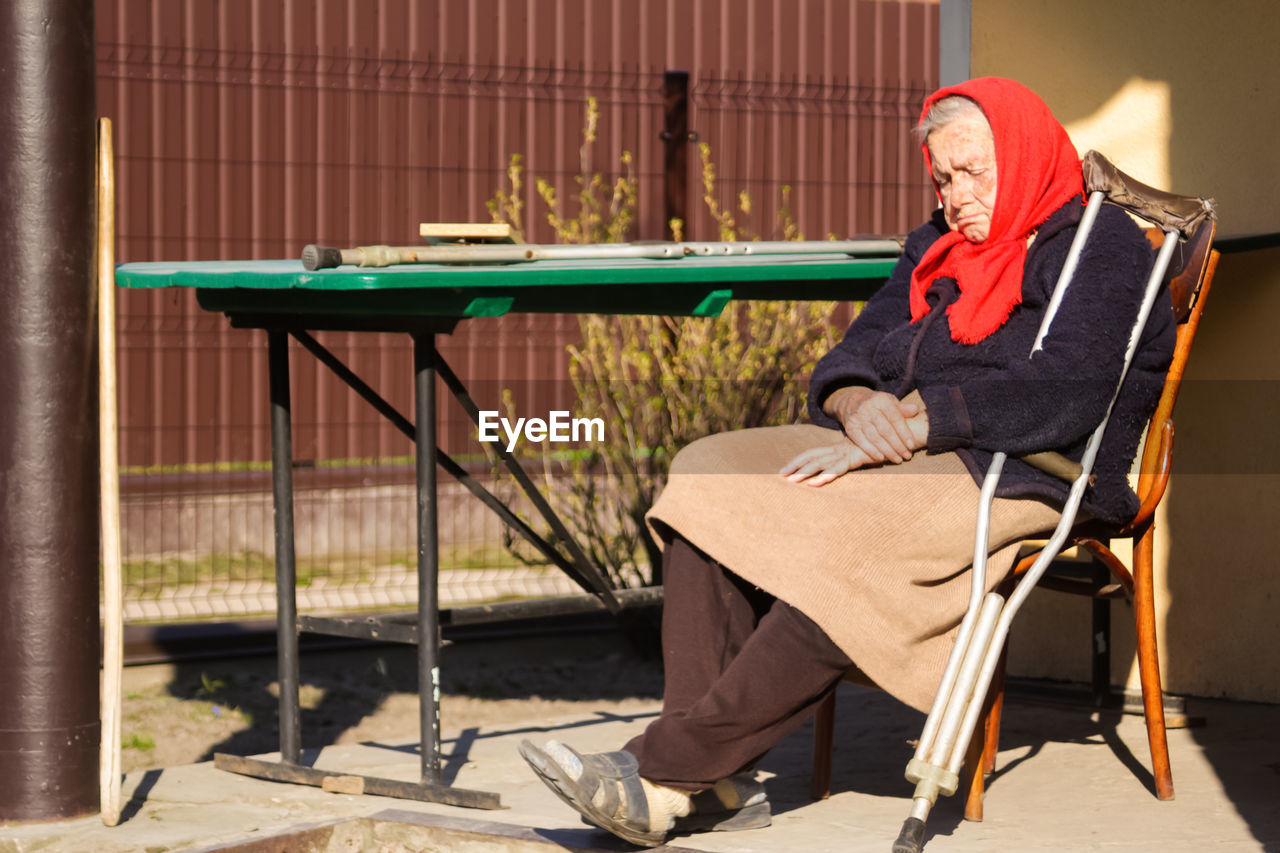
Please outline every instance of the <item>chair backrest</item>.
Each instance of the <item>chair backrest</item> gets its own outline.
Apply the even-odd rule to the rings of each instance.
[[[1180,388],[1185,368],[1217,265],[1219,253],[1211,247],[1217,230],[1214,219],[1205,219],[1174,255],[1166,275],[1178,327],[1175,350],[1157,406],[1148,427],[1143,451],[1137,492],[1143,507],[1134,523],[1147,519],[1162,495],[1168,480],[1173,426],[1172,413]],[[1158,250],[1167,236],[1159,228],[1148,228],[1147,236]]]
[[[1188,320],[1204,283],[1216,230],[1216,221],[1205,220],[1190,239],[1186,240],[1174,257],[1166,274],[1166,281],[1170,289],[1175,315],[1179,324],[1185,324]],[[1166,235],[1158,227],[1146,228],[1147,237],[1157,251],[1162,245]]]

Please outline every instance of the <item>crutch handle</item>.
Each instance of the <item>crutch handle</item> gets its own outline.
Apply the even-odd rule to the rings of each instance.
[[[1215,200],[1192,196],[1182,196],[1156,189],[1138,181],[1120,170],[1099,152],[1091,150],[1085,154],[1081,164],[1087,193],[1102,191],[1110,202],[1124,208],[1157,225],[1164,231],[1176,230],[1185,238],[1191,236],[1206,217],[1216,219]]]

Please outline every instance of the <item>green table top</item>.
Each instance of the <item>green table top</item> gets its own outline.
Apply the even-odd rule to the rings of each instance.
[[[116,268],[117,285],[128,288],[193,287],[203,308],[232,315],[306,318],[323,316],[460,318],[501,315],[510,312],[629,313],[716,316],[731,299],[809,300],[815,299],[862,300],[872,295],[889,275],[898,258],[891,255],[853,258],[843,254],[809,254],[647,259],[586,259],[474,265],[415,264],[378,268],[351,267],[307,272],[297,260],[128,263]]]

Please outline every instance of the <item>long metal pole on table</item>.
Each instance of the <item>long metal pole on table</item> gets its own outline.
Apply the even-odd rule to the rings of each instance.
[[[296,599],[296,573],[293,504],[291,416],[288,335],[283,330],[268,330],[269,379],[271,408],[270,426],[271,430],[277,608],[277,659],[279,692],[279,726],[281,759],[286,763],[298,764],[300,760],[299,662]]]
[[[418,662],[421,744],[421,776],[424,784],[441,785],[440,758],[438,584],[437,495],[435,445],[436,441],[436,414],[435,391],[437,354],[432,332],[420,332],[413,335],[414,350],[418,533]]]

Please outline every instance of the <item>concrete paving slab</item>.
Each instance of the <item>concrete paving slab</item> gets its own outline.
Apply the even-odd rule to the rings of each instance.
[[[504,809],[482,811],[371,796],[327,793],[317,788],[263,781],[217,770],[211,762],[130,774],[123,789],[128,805],[122,825],[108,829],[95,817],[50,824],[0,826],[0,853],[122,853],[228,849],[261,850],[624,850],[633,848],[583,824],[523,764],[515,751],[520,739],[560,738],[584,752],[616,749],[657,714],[658,705],[629,717],[600,713],[548,720],[537,725],[489,729],[461,726],[446,731],[444,778],[451,785],[500,793]],[[1021,704],[1008,705],[996,775],[990,781],[984,823],[965,822],[957,799],[942,800],[929,821],[929,853],[988,851],[1280,851],[1280,707],[1195,700],[1204,727],[1169,731],[1177,799],[1161,803],[1153,797],[1145,730],[1141,718]],[[714,853],[767,853],[827,851],[886,853],[908,811],[911,788],[901,775],[923,719],[882,694],[846,685],[839,699],[832,797],[813,803],[808,795],[812,735],[806,726],[764,759],[759,770],[775,809],[772,827],[740,833],[708,833],[672,839],[668,849]],[[304,760],[339,774],[360,773],[414,781],[419,767],[414,735],[395,742],[328,747]],[[325,835],[335,847],[305,847],[302,830]]]

